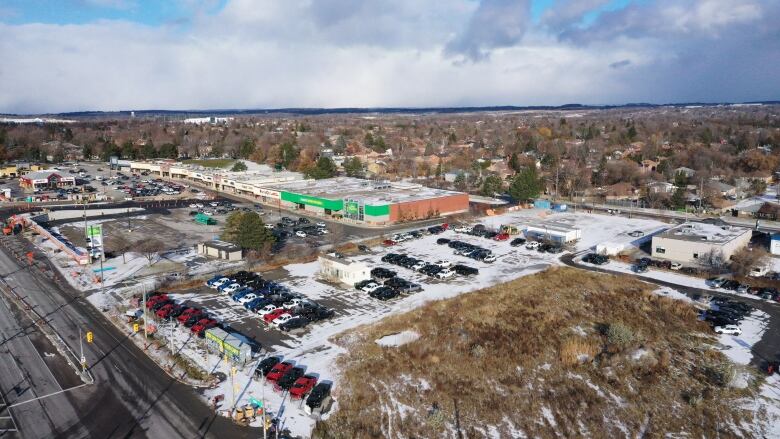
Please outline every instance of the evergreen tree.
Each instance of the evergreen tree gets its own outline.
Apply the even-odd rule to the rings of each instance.
[[[352,177],[358,177],[363,175],[363,165],[359,158],[354,157],[349,159],[345,160],[343,167],[347,176]]]
[[[496,175],[489,175],[484,179],[481,190],[482,195],[493,197],[496,193],[500,193],[502,190],[502,182],[500,178]]]
[[[456,189],[460,191],[464,191],[466,190],[466,186],[467,184],[465,175],[463,173],[459,173],[456,177],[454,181],[454,185]]]
[[[510,195],[514,200],[521,201],[526,201],[538,197],[542,188],[542,182],[538,175],[535,167],[531,166],[522,170],[513,178],[508,191]]]

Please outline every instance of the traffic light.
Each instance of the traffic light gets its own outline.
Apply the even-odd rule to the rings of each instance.
[[[94,335],[92,331],[88,331],[86,334],[86,340],[88,343],[92,343],[94,338]]]

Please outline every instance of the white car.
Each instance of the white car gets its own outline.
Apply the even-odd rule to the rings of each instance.
[[[438,260],[433,264],[445,268],[449,268],[453,265],[451,261]]]
[[[412,266],[411,269],[415,271],[419,271],[427,265],[425,262],[418,262],[418,263]]]
[[[381,287],[382,286],[376,283],[368,283],[370,284],[366,285],[362,288],[361,287],[361,291],[368,293],[370,293],[377,289]]]
[[[301,299],[295,298],[289,301],[282,304],[283,309],[290,309],[295,308],[303,304],[305,302]]]
[[[229,294],[238,290],[241,286],[241,285],[236,282],[232,280],[231,279],[230,283],[226,283],[222,285],[218,288],[220,292],[227,293]]]
[[[200,203],[196,203],[196,208],[203,208],[205,207],[204,204]]]
[[[487,255],[483,260],[483,262],[488,263],[492,263],[496,261],[497,260],[495,256],[493,255]]]
[[[257,296],[257,295],[253,293],[249,293],[242,297],[238,300],[239,304],[243,305],[250,302],[258,297]]]
[[[278,328],[281,324],[285,323],[293,318],[292,314],[287,313],[283,313],[285,314],[282,314],[271,322],[270,325]]]
[[[316,226],[320,228],[324,228],[326,227],[326,223],[322,222],[318,222],[317,221]]]
[[[212,289],[217,289],[228,282],[230,282],[230,279],[225,277],[226,278],[222,278],[213,283],[211,286]]]
[[[275,225],[274,224],[270,224],[268,223],[264,225],[265,228],[270,230],[275,228]]]
[[[453,230],[458,233],[468,233],[470,230],[470,228],[465,226],[458,226],[453,229]]]
[[[741,335],[741,328],[736,325],[731,324],[729,325],[718,326],[714,327],[714,331],[719,334]]]
[[[536,241],[530,241],[525,245],[526,249],[531,250],[537,250],[540,245],[540,243]]]
[[[257,314],[261,316],[265,316],[265,315],[270,313],[277,309],[276,305],[270,304],[269,304],[257,310]]]
[[[445,269],[435,274],[436,278],[441,279],[447,279],[451,277],[455,274],[454,272],[450,270],[445,268]]]
[[[683,266],[681,263],[677,262],[672,262],[670,266],[671,269],[674,270],[680,270]]]
[[[195,203],[191,203],[193,204],[189,204],[189,208],[193,209],[197,209],[198,207],[199,206]]]
[[[304,238],[307,236],[305,232],[301,231],[296,231],[295,234],[297,237]]]
[[[396,242],[399,243],[404,241],[407,239],[404,235],[398,234],[396,234],[392,236],[391,240]]]
[[[235,292],[242,287],[241,286],[241,285],[237,283],[232,283],[234,284],[229,285],[223,289],[222,288],[222,292],[227,294],[231,294]]]
[[[218,207],[219,205],[219,203],[217,202],[211,202],[208,204],[212,207]]]
[[[322,228],[318,229],[321,234],[327,234],[330,232],[325,228]]]

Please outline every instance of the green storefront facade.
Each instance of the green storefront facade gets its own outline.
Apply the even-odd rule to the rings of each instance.
[[[327,215],[334,214],[339,214],[351,219],[358,221],[365,221],[373,223],[385,223],[389,221],[390,209],[390,205],[368,205],[360,200],[352,199],[330,199],[299,194],[285,191],[280,191],[280,197],[282,201],[294,204],[299,208],[306,210]]]

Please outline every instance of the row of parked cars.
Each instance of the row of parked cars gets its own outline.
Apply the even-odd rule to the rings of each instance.
[[[753,287],[748,284],[739,282],[738,281],[717,277],[707,279],[707,285],[713,288],[719,288],[744,294],[749,294],[757,296],[763,299],[769,300],[780,301],[780,294],[776,288],[768,287]]]
[[[395,271],[382,267],[378,267],[371,270],[372,279],[361,281],[354,285],[356,289],[368,293],[369,296],[380,300],[387,300],[395,298],[402,294],[408,294],[422,291],[422,287],[418,284],[409,281],[398,276]]]
[[[586,263],[590,263],[596,265],[603,265],[609,263],[609,257],[605,255],[594,253],[587,253],[581,260]]]
[[[177,302],[164,293],[156,292],[152,292],[146,294],[146,306],[148,311],[153,313],[157,319],[171,321],[186,328],[199,337],[203,338],[207,329],[218,327],[227,331],[232,331],[229,326],[222,323],[212,316],[204,309],[198,307],[185,305]]]
[[[710,308],[702,312],[700,317],[712,325],[714,332],[721,334],[741,335],[742,331],[740,326],[743,319],[753,311],[753,307],[745,303],[717,297],[710,300]]]
[[[264,279],[258,274],[245,271],[240,271],[229,277],[221,275],[216,276],[206,282],[206,285],[223,293],[242,306],[248,311],[257,314],[268,325],[286,331],[302,328],[312,322],[329,318],[334,315],[334,311],[291,291],[284,285]]]
[[[496,257],[493,255],[491,250],[469,243],[457,240],[452,240],[445,238],[440,238],[436,241],[438,245],[447,245],[454,250],[454,254],[467,257],[479,261],[487,263],[492,263],[496,261]]]
[[[389,253],[381,257],[381,261],[422,273],[428,276],[438,279],[448,279],[452,277],[456,274],[466,276],[478,274],[478,269],[461,264],[454,264],[450,261],[440,260],[433,263],[429,263],[417,258],[409,256],[405,254]]]
[[[318,382],[318,376],[314,374],[307,374],[305,368],[297,365],[291,361],[282,361],[281,357],[273,356],[261,360],[255,370],[255,379],[264,379],[273,384],[275,392],[288,392],[291,399],[301,399],[306,398],[305,402],[308,410],[312,412],[319,409],[326,409],[330,405],[332,384],[328,382]]]
[[[391,238],[383,241],[383,246],[392,246],[402,242],[418,239],[428,235],[437,235],[442,233],[447,230],[448,230],[449,226],[446,222],[444,224],[407,232],[394,234]]]

